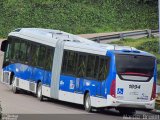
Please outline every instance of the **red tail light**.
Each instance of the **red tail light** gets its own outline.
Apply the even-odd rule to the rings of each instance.
[[[116,80],[113,80],[111,84],[110,95],[113,97],[115,97],[116,85]]]
[[[152,93],[151,97],[151,101],[152,100],[156,98],[156,85],[157,84],[153,83]]]

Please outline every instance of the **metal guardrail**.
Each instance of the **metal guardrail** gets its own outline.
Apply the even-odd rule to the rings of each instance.
[[[137,31],[122,33],[110,35],[100,36],[91,38],[89,39],[97,42],[98,42],[106,40],[123,39],[122,40],[127,37],[139,36],[143,35],[147,35],[147,37],[151,37],[153,34],[160,32],[158,30],[154,30],[146,29],[148,30]]]

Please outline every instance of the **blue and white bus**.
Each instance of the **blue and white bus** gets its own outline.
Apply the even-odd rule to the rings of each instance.
[[[93,110],[93,108],[114,108],[123,114],[134,114],[137,109],[145,109],[150,110],[154,109],[155,104],[156,86],[157,71],[156,70],[156,58],[152,54],[135,49],[137,48],[97,43],[84,38],[57,30],[34,28],[21,28],[11,32],[8,36],[8,39],[2,42],[1,50],[5,52],[2,72],[2,82],[11,85],[14,93],[16,93],[21,90],[24,90],[32,92],[36,94],[38,99],[41,100],[46,97],[78,104],[84,105],[85,110],[89,112]]]

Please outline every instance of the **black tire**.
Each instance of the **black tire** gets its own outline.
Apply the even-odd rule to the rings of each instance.
[[[17,93],[19,92],[18,88],[16,86],[15,80],[15,76],[13,76],[11,82],[12,80],[12,92],[16,94]]]
[[[136,114],[136,110],[132,108],[123,108],[119,109],[120,114],[123,115],[135,115]]]
[[[84,105],[85,111],[90,112],[92,112],[92,109],[90,97],[89,93],[88,92],[85,96],[84,101]]]
[[[42,83],[40,81],[37,86],[37,90],[36,94],[38,99],[41,101],[43,101],[42,88]]]

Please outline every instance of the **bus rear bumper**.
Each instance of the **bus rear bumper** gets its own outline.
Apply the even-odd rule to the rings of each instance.
[[[117,99],[112,97],[113,96],[108,95],[107,100],[107,106],[114,107],[126,107],[140,109],[154,109],[155,107],[155,99],[148,102],[140,102],[132,101],[118,100]]]
[[[150,109],[150,110],[155,108],[155,99],[148,102],[141,102],[131,101],[119,100],[115,98],[110,95],[108,95],[106,100],[106,98],[102,98],[92,97],[91,95],[91,106],[98,108],[104,107],[105,109],[105,107],[112,108],[125,107],[139,109]]]

